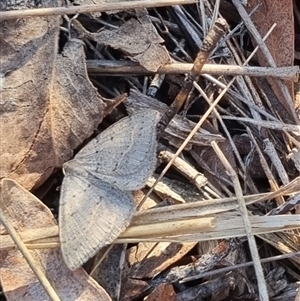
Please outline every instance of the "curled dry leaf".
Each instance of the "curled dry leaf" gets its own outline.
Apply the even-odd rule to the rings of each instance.
[[[116,30],[104,30],[101,32],[93,35],[93,37],[98,43],[108,45],[113,48],[123,51],[131,60],[139,62],[144,68],[150,71],[155,72],[163,65],[170,63],[170,58],[165,47],[161,45],[159,45],[165,41],[159,36],[151,22],[147,23],[141,23],[134,19],[130,19]]]
[[[81,268],[73,272],[67,268],[63,260],[62,255],[59,249],[38,249],[40,250],[29,250],[35,260],[35,264],[43,271],[57,293],[61,300],[84,301],[90,300],[111,301],[107,293]],[[3,179],[1,183],[1,205],[6,217],[17,231],[23,231],[43,227],[47,228],[57,224],[50,210],[38,199],[14,181],[7,179]],[[8,301],[14,300],[31,301],[40,301],[49,300],[48,296],[19,250],[0,250],[0,263],[1,285]],[[5,230],[0,222],[0,234],[4,234]]]
[[[29,189],[42,183],[51,173],[55,167],[59,167],[72,156],[72,151],[89,136],[101,121],[104,114],[105,104],[87,77],[85,63],[84,46],[81,41],[75,39],[69,40],[63,49],[59,54],[58,38],[60,25],[60,16],[44,18],[32,18],[2,22],[0,27],[1,55],[0,61],[2,76],[2,87],[0,91],[0,126],[1,130],[0,163],[0,178],[8,177],[15,179],[25,187]],[[60,4],[56,1],[52,1],[47,4],[56,7]]]

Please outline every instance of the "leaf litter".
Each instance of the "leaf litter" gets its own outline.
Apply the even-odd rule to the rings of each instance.
[[[135,214],[130,226],[115,242],[138,243],[118,250],[116,257],[111,257],[109,248],[103,262],[109,276],[110,261],[117,266],[109,281],[104,281],[101,266],[91,268],[93,277],[106,289],[114,300],[131,300],[147,296],[156,300],[191,300],[209,298],[214,301],[237,297],[252,301],[264,287],[256,285],[266,281],[271,290],[261,295],[262,300],[295,300],[299,270],[299,258],[292,254],[298,251],[297,224],[299,197],[299,165],[297,159],[299,148],[299,136],[297,131],[287,133],[279,124],[297,124],[298,117],[295,108],[277,93],[275,88],[263,84],[263,79],[256,80],[248,77],[238,77],[217,106],[211,105],[231,79],[228,75],[213,76],[205,74],[198,80],[201,90],[195,84],[181,113],[176,116],[163,134],[159,148],[161,165],[156,170],[160,173],[164,166],[174,160],[173,167],[166,173],[166,178],[174,179],[196,188],[196,202],[174,205],[169,187],[167,194],[161,191],[148,197],[143,205],[139,205],[143,210]],[[55,147],[33,153],[43,166],[36,173],[27,168],[33,161],[27,161],[31,152],[22,151],[21,165],[0,160],[8,166],[17,165],[17,172],[4,174],[16,179],[27,188],[37,187],[52,173],[53,167],[59,167],[72,156],[73,150],[91,135],[106,114],[104,99],[92,86],[86,74],[83,43],[76,40],[77,48],[67,47],[75,38],[82,37],[87,46],[85,50],[88,60],[105,59],[115,71],[114,77],[92,75],[91,80],[103,96],[110,97],[129,92],[129,97],[125,103],[127,112],[131,113],[136,110],[136,103],[143,111],[147,107],[165,113],[166,109],[157,108],[164,102],[169,106],[183,84],[183,75],[153,74],[164,64],[172,65],[174,61],[189,62],[198,53],[191,50],[200,48],[195,35],[203,39],[207,33],[213,13],[214,2],[201,3],[198,12],[195,5],[160,9],[140,10],[102,14],[98,23],[81,15],[74,23],[79,22],[88,29],[88,35],[76,34],[77,26],[67,36],[69,40],[62,51],[54,54],[56,59],[62,54],[70,59],[60,63],[64,72],[53,77],[60,83],[58,91],[66,99],[72,98],[67,106],[54,104],[47,107],[47,96],[41,96],[44,100],[42,112],[54,112],[51,121],[61,125],[58,130],[49,129],[35,130],[48,119],[41,113],[35,114],[31,107],[31,116],[38,117],[33,132],[40,134],[39,138],[52,143]],[[263,263],[265,277],[257,278],[250,262],[251,258],[246,243],[243,216],[239,213],[235,195],[237,187],[228,169],[222,168],[222,161],[209,145],[213,140],[218,142],[238,178],[247,207],[252,230],[262,241],[257,241],[262,262],[272,262],[272,266]],[[247,44],[241,44],[234,38],[225,43],[220,42],[209,63],[230,65],[244,63],[243,55],[248,51]],[[87,82],[88,98],[80,102],[76,97],[84,98],[83,91],[78,90],[82,83],[71,79],[77,89],[67,93],[60,86],[68,86],[67,65],[74,71],[77,53],[81,53],[80,64],[85,71],[81,77]],[[186,147],[180,158],[173,155],[208,107],[212,112]],[[239,3],[233,0],[233,4],[221,3],[220,12],[225,13],[232,30],[239,21],[234,6],[244,19]],[[117,71],[122,69],[122,63],[129,59],[138,62],[147,69],[146,75],[137,77],[128,70],[126,76],[120,76]],[[19,65],[14,70],[8,63],[3,82],[4,92],[25,86],[24,81],[14,86],[6,81],[18,71],[24,73]],[[294,49],[289,39],[284,50],[288,52],[289,61],[279,62],[283,52],[269,46],[275,55],[277,66],[291,66]],[[1,97],[4,116],[15,111],[21,102],[15,97],[6,97]],[[18,48],[3,34],[5,58]],[[168,51],[168,59],[154,61],[162,42]],[[55,19],[55,37],[49,45],[54,46],[58,38],[60,17],[50,17],[45,19]],[[15,123],[16,130],[14,142],[18,144],[24,137],[20,124]],[[120,35],[125,26],[126,36],[130,36],[128,24],[133,26],[132,40],[128,41]],[[103,48],[105,42],[94,38],[104,32],[106,37],[114,36]],[[156,36],[150,44],[145,27],[154,30]],[[286,5],[283,15],[277,10],[280,19],[291,13],[292,5]],[[277,122],[277,129],[262,127],[265,121]],[[201,230],[196,223],[200,223],[199,216],[210,219]],[[264,25],[256,25],[262,37],[269,28]],[[110,116],[124,116],[121,107]],[[16,152],[11,147],[9,152],[1,152],[9,158]],[[202,254],[203,240],[209,240],[207,249]],[[137,58],[137,50],[126,48],[129,44],[140,47]],[[283,42],[275,34],[270,38],[277,43]],[[154,43],[153,57],[143,52],[152,48]],[[67,138],[58,139],[57,132],[64,132]],[[183,191],[180,199],[176,197],[175,203],[186,199]],[[248,12],[256,5],[250,1],[247,8]],[[66,115],[71,120],[70,124],[62,122]],[[20,19],[25,23],[36,20],[33,15],[32,19]],[[259,55],[259,63],[262,67],[267,66]],[[268,12],[269,2],[265,1],[264,9]],[[37,59],[31,61],[33,66],[39,66]],[[228,239],[220,241],[211,240],[215,237]],[[77,122],[82,113],[87,117]],[[291,79],[284,82],[293,87]],[[250,41],[247,32],[243,39]],[[288,28],[287,32],[292,33],[295,28]],[[254,258],[256,272],[258,258]],[[8,290],[1,279],[3,290]],[[144,189],[145,199],[148,195],[148,190]],[[169,221],[176,226],[170,229]],[[145,232],[133,230],[146,228]],[[185,252],[178,252],[178,248],[183,248]],[[295,97],[288,87],[291,98]],[[286,258],[284,263],[276,260]],[[294,27],[290,21],[286,26]],[[155,189],[152,181],[149,187]],[[31,87],[30,91],[40,91]],[[152,95],[152,100],[144,94]],[[257,122],[251,124],[246,119]],[[214,276],[218,271],[222,276]],[[259,64],[253,59],[254,66]],[[47,162],[49,156],[54,159]],[[55,174],[50,178],[57,179]]]
[[[49,17],[51,18],[28,19],[20,21],[21,25],[15,21],[5,21],[1,27],[1,40],[6,42],[1,49],[1,72],[4,76],[4,82],[1,92],[1,133],[11,132],[10,139],[3,139],[1,145],[1,157],[0,161],[1,178],[8,177],[15,179],[26,188],[40,185],[50,176],[54,169],[59,167],[72,156],[73,150],[92,134],[105,115],[108,107],[91,83],[88,77],[85,65],[84,45],[80,40],[70,39],[65,45],[64,49],[59,53],[59,45],[60,17]],[[60,3],[50,2],[51,6],[55,6]]]
[[[54,249],[43,249],[29,250],[35,260],[35,264],[43,271],[62,300],[111,300],[103,288],[92,279],[88,275],[82,267],[73,272],[65,264],[60,250],[56,248]],[[1,208],[3,212],[10,220],[16,230],[21,231],[44,227],[47,228],[57,224],[50,210],[42,202],[29,192],[14,181],[6,179],[1,182]],[[1,284],[6,291],[5,294],[8,300],[49,300],[45,291],[33,273],[20,251],[16,250],[11,250],[7,251],[1,251],[1,262],[0,266],[1,278]],[[2,224],[0,230],[2,235],[5,230]]]

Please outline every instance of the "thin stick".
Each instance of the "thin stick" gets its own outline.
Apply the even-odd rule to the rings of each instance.
[[[209,277],[223,273],[227,273],[234,270],[239,269],[245,268],[253,265],[253,261],[249,261],[249,262],[233,265],[235,266],[230,266],[207,272],[202,273],[194,276],[188,277],[185,278],[179,281],[179,283],[183,283],[195,280],[202,278],[206,278]],[[279,255],[266,258],[260,259],[261,263],[266,263],[284,259],[291,258],[295,256],[299,256],[300,255],[300,251],[298,252],[294,252],[286,254]]]
[[[173,163],[173,167],[186,178],[192,183],[201,191],[201,188],[207,184],[207,178],[202,174],[198,172],[198,171],[185,161],[179,157],[177,157]],[[160,148],[160,152],[159,155],[160,159],[164,162],[168,162],[172,160],[174,156],[175,155],[168,150],[168,149],[164,148]]]
[[[94,60],[87,60],[87,67],[89,74],[98,75],[108,75],[112,76],[129,75],[142,75],[165,74],[184,74],[189,72],[192,70],[193,64],[187,63],[173,63],[167,64],[161,67],[155,72],[151,72],[140,65],[136,62],[128,61],[95,60]],[[230,65],[214,64],[205,64],[199,74],[224,75],[262,77],[271,77],[285,79],[296,79],[299,71],[299,66],[292,66],[272,68],[270,67],[262,67]]]
[[[0,11],[0,21],[7,20],[23,18],[36,17],[48,16],[59,15],[74,15],[82,13],[86,13],[101,12],[117,10],[125,10],[142,8],[159,7],[164,7],[166,6],[177,5],[194,4],[198,1],[194,0],[146,0],[142,1],[133,1],[127,2],[127,1],[115,3],[105,3],[94,5],[73,6],[69,7],[61,7],[43,8],[22,10],[6,11]]]
[[[238,202],[240,211],[242,215],[250,249],[254,265],[257,282],[259,290],[260,298],[261,301],[265,301],[269,300],[266,282],[264,276],[263,269],[261,264],[259,255],[254,235],[252,230],[251,223],[249,218],[247,209],[242,191],[238,177],[236,173],[224,155],[221,150],[215,142],[210,143],[227,171],[229,176],[232,180],[235,192]]]
[[[34,264],[35,261],[33,257],[22,240],[19,235],[10,223],[5,217],[3,210],[0,207],[0,220],[15,243],[21,252],[38,279],[48,295],[52,301],[59,301],[61,300],[55,291],[51,284],[45,276],[43,272]]]
[[[264,171],[266,176],[267,176],[271,189],[275,191],[278,189],[278,185],[276,180],[272,173],[264,156],[250,128],[246,127],[247,132],[249,136],[252,141],[253,145],[254,145],[259,156],[260,164]],[[278,204],[282,204],[285,202],[283,196],[282,198],[282,195],[276,198]]]
[[[224,35],[228,28],[227,21],[221,18],[216,21],[214,25],[205,38],[196,58],[192,69],[184,82],[181,90],[173,102],[163,116],[157,126],[158,138],[162,135],[167,126],[180,109],[186,100],[193,86],[193,81],[198,81],[200,73],[210,54],[214,49],[216,45],[220,38]]]
[[[231,116],[226,116],[222,115],[221,117],[224,119],[231,120],[235,120],[239,122],[245,122],[257,125],[258,126],[267,128],[277,130],[292,132],[299,137],[300,135],[300,125],[286,124],[286,123],[271,121],[261,120],[263,121],[254,120],[250,118],[239,117]]]

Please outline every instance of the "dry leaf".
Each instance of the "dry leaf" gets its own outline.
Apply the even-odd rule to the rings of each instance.
[[[58,38],[60,27],[60,16],[44,18],[30,18],[3,22],[0,27],[1,53],[1,69],[4,76],[2,89],[0,91],[0,112],[1,116],[0,125],[2,136],[0,151],[0,178],[8,177],[15,179],[25,187],[29,189],[42,183],[51,173],[55,167],[59,167],[72,156],[72,151],[86,138],[91,135],[93,131],[103,118],[105,105],[96,90],[88,79],[85,64],[84,44],[80,41],[73,39],[68,42],[61,53],[59,53]],[[58,2],[51,1],[51,6],[58,6]]]
[[[36,265],[43,271],[57,293],[62,300],[83,301],[91,300],[111,301],[111,299],[101,286],[100,286],[80,268],[73,272],[67,268],[63,261],[62,255],[59,249],[43,249],[39,250],[30,250],[31,255],[34,257]],[[22,231],[44,227],[50,227],[57,224],[50,210],[40,201],[25,189],[12,180],[4,179],[1,184],[1,206],[6,217],[17,231]],[[48,296],[19,250],[2,251],[0,253],[0,264],[1,284],[7,300],[38,301],[50,300]],[[4,234],[5,230],[0,223],[0,233]]]
[[[166,284],[166,283],[160,285],[153,290],[153,292],[151,292],[147,298],[147,301],[167,301],[165,300],[172,301],[177,301],[176,293],[175,292],[172,285],[170,284]]]
[[[161,45],[164,41],[158,34],[152,23],[141,23],[135,19],[131,19],[124,23],[121,27],[116,30],[104,30],[101,32],[96,34],[92,34],[94,38],[98,43],[108,45],[113,48],[123,51],[131,60],[139,62],[144,68],[155,73],[161,66],[170,62],[170,58],[165,47]]]
[[[145,296],[149,291],[150,287],[150,285],[145,281],[140,280],[136,279],[132,279],[128,278],[124,285],[122,285],[121,290],[121,295],[120,300],[122,301],[126,301],[135,300],[139,297]]]
[[[248,0],[247,8],[248,12],[250,11],[259,4],[262,4],[251,17],[262,37],[264,37],[270,28],[276,23],[276,27],[266,41],[266,43],[278,67],[291,66],[293,65],[294,57],[294,29],[293,6],[293,0],[265,0],[262,2],[258,0]],[[261,61],[262,65],[266,65],[265,59],[262,55],[261,51],[259,51],[259,58]]]
[[[128,250],[127,255],[127,260],[131,267],[131,270],[129,274],[126,278],[132,278],[136,279],[151,278],[157,275],[166,269],[171,265],[180,259],[194,247],[198,243],[167,243],[162,242],[160,243],[141,243],[137,246],[132,248]]]
[[[278,67],[291,66],[294,64],[294,27],[293,4],[293,0],[265,0],[261,2],[260,0],[248,0],[247,8],[248,14],[252,9],[258,5],[260,5],[256,12],[251,17],[261,36],[264,37],[270,28],[276,23],[276,27],[266,41],[266,44],[275,62]],[[270,84],[272,89],[279,100],[289,113],[290,111],[290,107],[286,102],[285,98],[280,89],[277,80],[268,77],[268,81]],[[265,57],[259,49],[258,54],[258,59],[261,66],[269,67]],[[293,80],[285,81],[292,98],[294,98],[293,87]],[[279,114],[282,113],[280,109],[278,109]]]

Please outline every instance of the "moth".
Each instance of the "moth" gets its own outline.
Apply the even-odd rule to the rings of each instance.
[[[61,249],[65,263],[72,270],[76,269],[92,257],[103,247],[112,243],[128,226],[132,218],[135,208],[135,204],[131,191],[142,188],[155,169],[157,144],[156,137],[156,128],[159,118],[159,113],[152,110],[143,110],[120,120],[104,131],[82,148],[74,158],[63,165],[64,177],[61,188],[59,212],[59,230]]]

